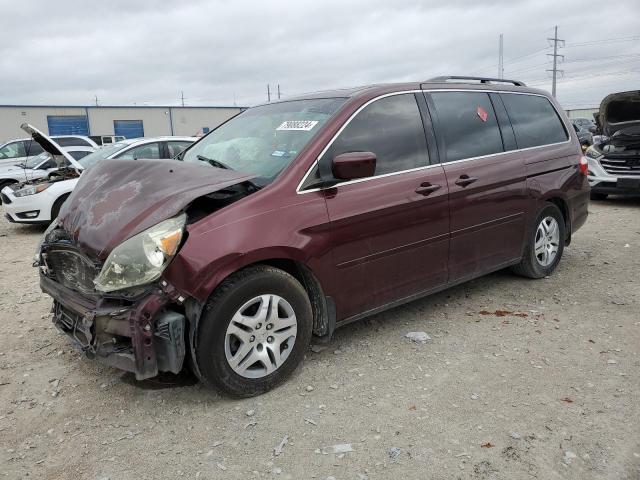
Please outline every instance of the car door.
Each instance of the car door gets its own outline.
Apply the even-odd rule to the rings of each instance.
[[[330,165],[333,158],[341,153],[363,151],[373,152],[377,156],[376,171],[373,177],[342,183],[325,191],[325,195],[331,227],[334,266],[337,280],[342,287],[343,301],[338,302],[338,318],[344,318],[398,301],[445,284],[447,279],[448,238],[449,222],[447,187],[443,169],[437,162],[431,165],[427,139],[416,97],[413,93],[402,93],[373,100],[358,112],[348,123],[330,145],[320,159],[321,164]]]
[[[0,165],[16,165],[22,163],[27,159],[27,155],[25,149],[25,142],[21,140],[19,141],[9,142],[0,148]]]
[[[435,127],[449,191],[451,234],[449,256],[449,282],[453,283],[477,276],[507,265],[521,256],[528,202],[525,185],[525,169],[523,155],[515,148],[515,138],[504,107],[498,95],[475,91],[433,91],[426,96],[435,120]]]

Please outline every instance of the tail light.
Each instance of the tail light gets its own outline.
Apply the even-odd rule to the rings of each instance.
[[[580,171],[585,175],[589,174],[588,173],[588,161],[586,157],[585,156],[581,156],[580,158],[579,165]]]

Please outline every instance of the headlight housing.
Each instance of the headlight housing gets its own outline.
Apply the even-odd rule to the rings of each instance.
[[[587,158],[597,160],[603,157],[604,155],[595,148],[593,147],[595,146],[591,146],[585,151],[585,155]]]
[[[42,192],[48,188],[53,184],[46,182],[48,183],[42,183],[34,185],[27,186],[13,192],[14,197],[22,197],[36,194]]]
[[[186,217],[185,213],[164,221],[128,239],[116,247],[109,255],[99,274],[94,281],[96,290],[104,292],[108,292],[146,284],[158,279],[170,261],[176,254],[182,239]]]

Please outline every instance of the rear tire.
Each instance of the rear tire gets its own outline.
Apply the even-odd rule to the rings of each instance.
[[[522,261],[511,269],[515,274],[529,278],[538,279],[550,275],[555,269],[561,259],[565,243],[565,224],[563,216],[559,208],[551,203],[547,203],[537,217],[529,234]]]
[[[311,304],[304,288],[293,276],[279,269],[264,265],[259,265],[236,272],[224,281],[209,298],[199,324],[196,342],[196,358],[201,377],[205,384],[233,397],[249,397],[261,394],[273,388],[288,378],[301,362],[311,339],[313,320]]]
[[[606,200],[608,196],[607,194],[603,193],[593,192],[593,190],[590,194],[590,198],[591,200],[602,201]]]

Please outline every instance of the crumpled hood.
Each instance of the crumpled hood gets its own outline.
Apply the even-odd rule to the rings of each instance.
[[[89,257],[103,261],[113,249],[123,241],[179,213],[196,198],[253,178],[255,175],[172,160],[108,160],[100,162],[83,172],[76,187],[61,209],[58,219],[65,230],[70,233],[78,247]]]
[[[610,94],[602,100],[596,120],[600,131],[606,136],[611,137],[617,132],[623,130],[630,130],[629,127],[636,127],[640,126],[640,90],[635,90]]]

